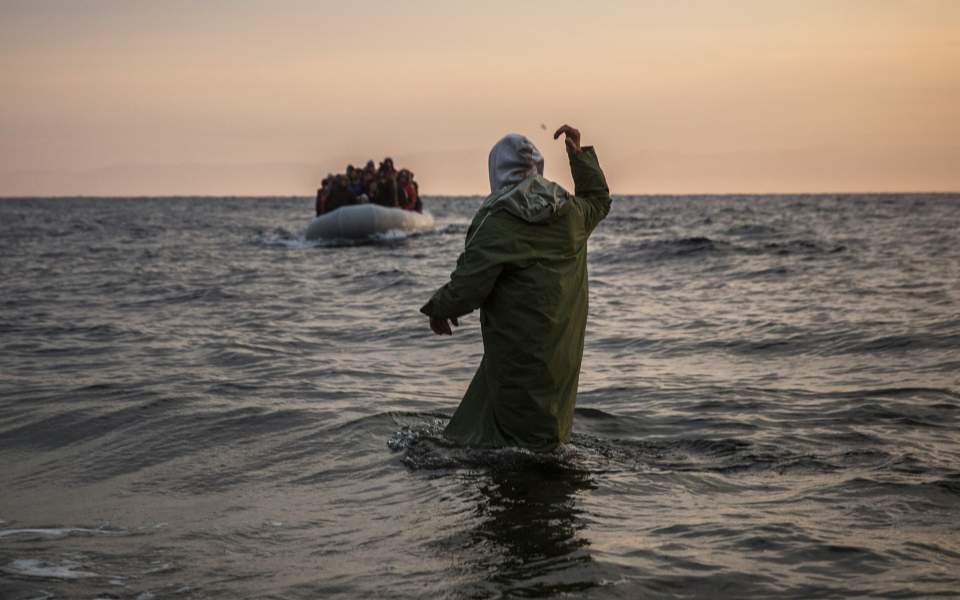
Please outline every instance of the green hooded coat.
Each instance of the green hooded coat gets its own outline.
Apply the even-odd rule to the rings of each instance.
[[[420,312],[435,318],[457,318],[479,308],[484,355],[469,388],[444,433],[447,438],[465,445],[486,447],[517,446],[540,451],[549,450],[569,439],[576,399],[588,306],[587,267],[587,239],[610,209],[609,190],[592,146],[569,156],[576,195],[536,174],[492,194],[480,207],[467,232],[465,246],[449,282],[437,291]]]

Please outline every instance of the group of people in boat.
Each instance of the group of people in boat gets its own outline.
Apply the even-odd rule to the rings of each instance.
[[[317,191],[316,212],[318,216],[344,206],[356,204],[372,203],[387,207],[422,212],[422,205],[419,195],[418,185],[412,172],[407,169],[396,170],[391,158],[387,157],[376,168],[372,159],[361,169],[348,164],[345,173],[338,174],[328,174]]]

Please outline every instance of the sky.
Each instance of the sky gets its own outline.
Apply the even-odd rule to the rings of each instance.
[[[546,176],[572,187],[562,144],[551,139],[552,130],[566,122],[582,130],[584,144],[594,145],[614,194],[960,191],[960,2],[953,0],[600,0],[499,1],[413,0],[346,2],[315,0],[83,0],[0,0],[0,195],[312,195],[325,173],[386,156],[413,170],[424,195],[488,193],[486,158],[490,147],[506,132],[522,133],[534,140],[546,158]]]

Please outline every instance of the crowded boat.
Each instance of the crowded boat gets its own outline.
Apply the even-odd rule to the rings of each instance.
[[[371,159],[362,169],[349,164],[344,172],[339,174],[328,174],[317,193],[316,206],[316,215],[305,231],[306,240],[329,239],[359,240],[396,231],[406,232],[430,230],[434,224],[433,216],[423,208],[414,174],[408,169],[395,169],[392,158],[385,158],[377,168]]]
[[[423,209],[420,199],[418,185],[412,172],[407,169],[396,170],[392,159],[387,157],[376,167],[373,160],[369,160],[363,168],[357,168],[352,164],[347,166],[344,173],[327,175],[317,192],[316,207],[316,215],[320,216],[345,206],[364,204],[373,204],[389,208],[396,208],[421,213]]]

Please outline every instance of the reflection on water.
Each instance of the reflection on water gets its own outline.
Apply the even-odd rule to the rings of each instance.
[[[428,198],[439,226],[432,232],[358,245],[304,243],[300,236],[312,209],[312,199],[29,199],[0,201],[0,598],[343,598],[664,597],[746,598],[955,597],[960,577],[960,195],[619,198],[590,241],[590,312],[573,439],[558,455],[469,450],[448,445],[438,436],[474,373],[482,351],[477,315],[468,315],[451,338],[432,337],[418,308],[447,277],[480,198]]]
[[[592,560],[586,549],[590,543],[585,535],[586,523],[585,516],[578,505],[578,495],[595,487],[588,473],[559,467],[541,466],[524,470],[494,471],[477,486],[483,497],[476,508],[481,520],[471,533],[471,545],[482,552],[481,567],[488,572],[489,582],[505,593],[516,593],[525,597],[546,597],[560,592],[581,590],[594,585],[593,579],[577,580],[583,569],[577,566]],[[545,581],[541,577],[546,573],[563,574]]]

